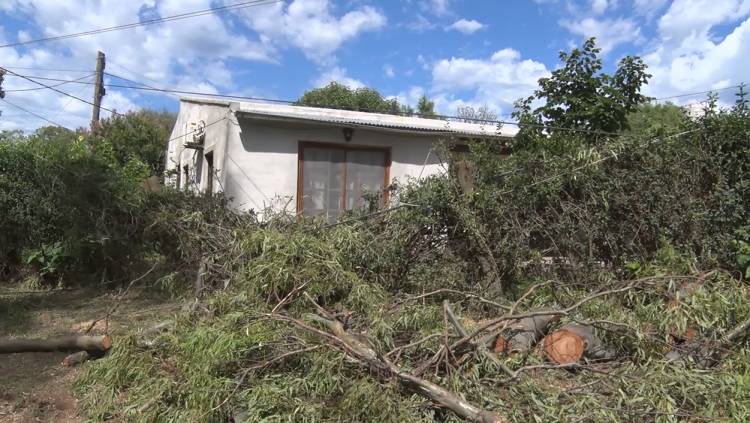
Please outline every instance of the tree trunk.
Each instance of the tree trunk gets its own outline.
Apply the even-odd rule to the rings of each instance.
[[[89,336],[82,335],[78,336],[70,336],[47,339],[10,339],[0,340],[0,354],[4,354],[28,352],[80,351],[107,351],[111,346],[111,339],[107,336]]]

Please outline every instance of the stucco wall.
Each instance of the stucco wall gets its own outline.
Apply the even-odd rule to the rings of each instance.
[[[345,142],[341,128],[287,123],[265,123],[239,117],[239,133],[230,135],[225,162],[226,178],[225,193],[234,199],[231,206],[242,210],[253,209],[257,211],[270,207],[277,209],[285,208],[290,212],[296,212],[297,180],[299,141],[391,148],[391,158],[390,179],[404,181],[409,177],[426,176],[443,171],[436,154],[430,152],[434,138],[389,132],[381,132],[356,128],[350,142]]]
[[[202,161],[205,154],[213,152],[215,172],[213,192],[221,191],[225,176],[221,165],[225,152],[227,136],[228,132],[236,131],[235,117],[229,112],[229,105],[222,105],[202,104],[183,101],[180,105],[180,110],[168,144],[166,170],[175,174],[169,178],[169,182],[176,186],[184,187],[183,167],[188,166],[190,173],[190,180],[189,189],[206,191],[207,168]],[[202,121],[205,126],[205,138],[203,151],[185,148],[185,142],[192,142],[195,131]]]
[[[236,209],[262,211],[268,208],[296,213],[296,203],[299,141],[324,143],[380,147],[390,147],[391,155],[390,182],[405,181],[410,177],[426,176],[444,171],[437,156],[431,149],[436,137],[384,131],[356,128],[351,141],[347,143],[344,138],[341,127],[293,122],[270,122],[244,118],[241,113],[235,115],[230,109],[234,109],[230,103],[204,104],[182,100],[179,114],[168,145],[166,169],[176,174],[167,180],[174,185],[182,187],[183,167],[187,165],[190,170],[190,189],[205,191],[207,170],[203,158],[206,153],[213,151],[215,172],[214,192],[222,191],[232,200],[230,206]],[[207,125],[203,151],[184,148],[185,142],[193,141],[193,131],[201,120]]]

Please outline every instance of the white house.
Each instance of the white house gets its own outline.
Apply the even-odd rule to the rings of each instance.
[[[382,201],[388,201],[386,188],[394,181],[423,177],[443,171],[444,167],[433,148],[437,140],[485,137],[512,138],[517,131],[513,128],[498,129],[494,124],[480,124],[362,112],[244,101],[239,102],[204,98],[185,97],[181,99],[179,114],[168,144],[166,168],[173,175],[167,180],[181,188],[223,193],[232,200],[230,206],[237,209],[262,212],[270,208],[309,215],[327,215],[333,219],[343,211],[363,204],[363,194],[382,193]]]

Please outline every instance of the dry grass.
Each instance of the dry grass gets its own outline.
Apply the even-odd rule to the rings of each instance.
[[[5,423],[49,421],[68,423],[83,421],[76,412],[77,401],[72,394],[72,383],[80,372],[80,368],[65,368],[61,364],[66,353],[23,353],[0,356],[0,423]],[[84,332],[94,320],[102,318],[117,299],[116,294],[87,290],[58,291],[52,292],[20,293],[4,286],[0,291],[0,338],[13,337],[43,338],[53,336]],[[144,291],[134,291],[123,299],[117,313],[109,321],[109,333],[115,338],[126,329],[148,326],[180,306],[172,302]],[[103,321],[94,327],[93,332],[103,332]]]

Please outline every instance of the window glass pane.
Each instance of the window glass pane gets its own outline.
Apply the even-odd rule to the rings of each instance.
[[[302,189],[303,199],[303,214],[310,216],[325,215],[334,220],[340,213],[340,203],[343,180],[343,166],[345,159],[345,152],[338,149],[304,148],[303,175],[303,185]]]
[[[348,150],[346,157],[347,162],[346,183],[346,198],[345,205],[347,210],[358,208],[365,206],[364,196],[368,194],[373,194],[379,196],[381,205],[383,198],[382,192],[385,173],[385,152],[381,151],[355,150]]]

